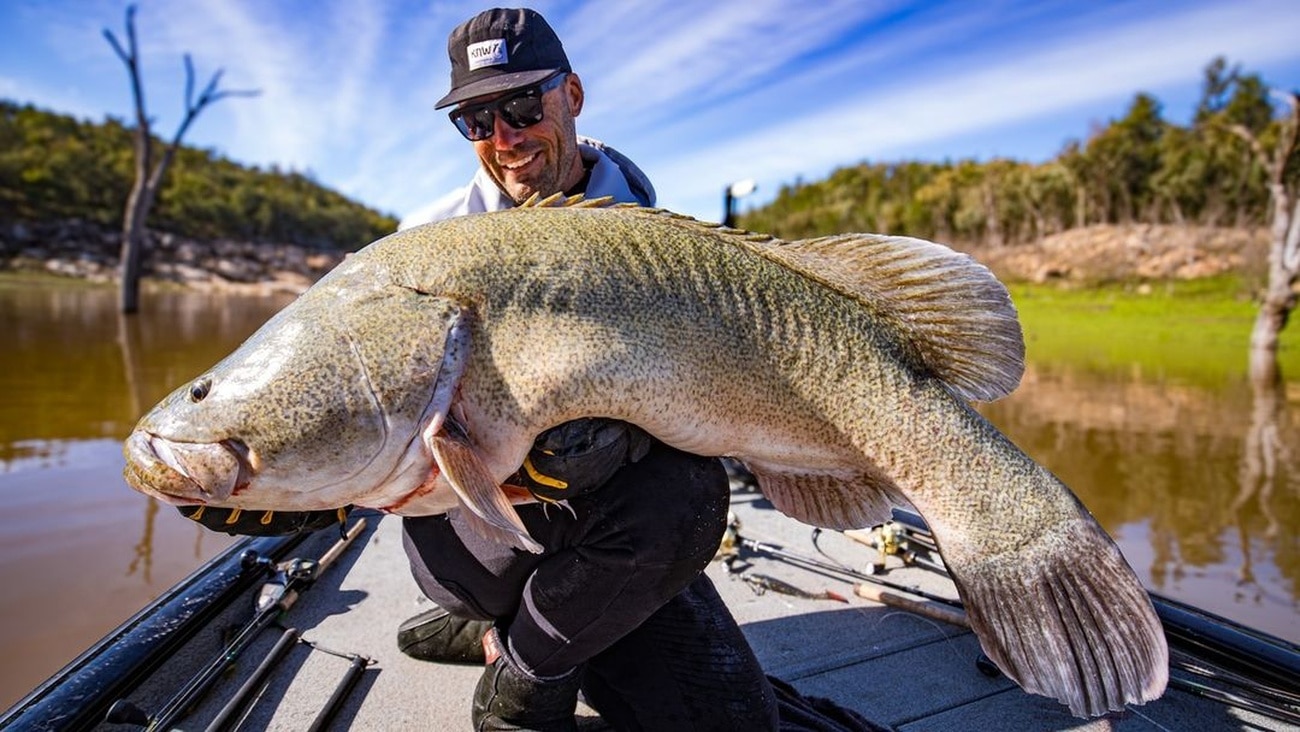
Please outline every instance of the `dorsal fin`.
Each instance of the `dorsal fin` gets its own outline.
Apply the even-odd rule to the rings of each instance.
[[[1015,389],[1024,371],[1024,342],[1016,312],[1007,289],[989,270],[969,256],[939,244],[920,239],[869,234],[848,234],[791,242],[750,242],[784,263],[871,307],[881,317],[895,325],[917,352],[927,368],[955,394],[966,399],[989,401],[1006,395]]]
[[[563,193],[556,193],[544,198],[535,193],[516,207],[521,208],[541,208],[545,207],[566,208],[599,208],[638,207],[633,203],[618,203],[613,196],[606,196],[588,199],[582,194],[568,196]]]

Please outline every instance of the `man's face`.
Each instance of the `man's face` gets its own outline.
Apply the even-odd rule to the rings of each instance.
[[[514,129],[497,115],[494,121],[494,133],[490,138],[472,143],[484,169],[506,195],[518,205],[536,193],[543,197],[564,191],[581,181],[582,169],[576,138],[575,118],[581,109],[583,98],[581,83],[576,75],[568,73],[563,84],[543,95],[544,114],[541,122],[522,129]],[[465,105],[479,104],[516,93],[512,91],[504,94],[468,100]]]

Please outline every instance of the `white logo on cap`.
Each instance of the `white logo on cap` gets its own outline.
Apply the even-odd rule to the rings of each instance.
[[[507,46],[504,39],[494,39],[470,44],[467,48],[468,64],[471,71],[490,66],[500,65],[508,63],[508,57]]]

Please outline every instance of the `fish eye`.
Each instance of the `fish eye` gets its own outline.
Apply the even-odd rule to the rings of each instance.
[[[196,403],[202,401],[209,394],[211,387],[211,378],[205,377],[198,380],[191,385],[189,392],[189,396],[191,401]]]

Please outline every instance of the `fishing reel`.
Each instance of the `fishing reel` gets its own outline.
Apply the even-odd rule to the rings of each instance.
[[[851,539],[876,549],[878,553],[876,560],[866,566],[867,574],[879,575],[887,572],[887,559],[892,556],[897,557],[904,566],[917,566],[936,571],[944,572],[935,541],[928,527],[920,516],[911,512],[896,508],[892,512],[891,519],[868,530],[851,530],[842,532]]]
[[[730,574],[738,574],[748,567],[748,563],[741,562],[741,551],[743,540],[740,534],[741,522],[734,512],[728,511],[727,523],[717,551],[713,559],[721,562]]]
[[[317,560],[304,558],[295,558],[279,564],[253,550],[245,550],[240,557],[240,566],[245,571],[261,571],[271,576],[259,589],[255,602],[255,610],[261,612],[283,601],[290,587],[304,587],[314,581],[320,570],[320,564]]]

